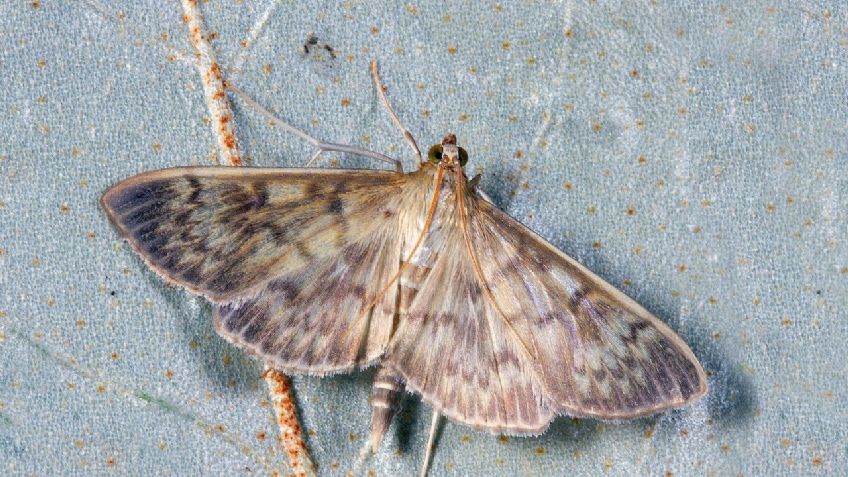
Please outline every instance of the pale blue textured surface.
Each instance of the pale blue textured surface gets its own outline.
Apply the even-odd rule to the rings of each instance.
[[[378,58],[393,104],[424,149],[452,130],[471,155],[471,169],[483,172],[483,188],[499,205],[652,310],[682,335],[710,372],[710,394],[688,409],[620,425],[558,418],[544,436],[504,440],[451,423],[443,428],[431,475],[843,475],[848,464],[846,360],[848,289],[848,13],[843,2],[675,2],[569,2],[531,5],[424,2],[395,7],[387,2],[349,4],[263,1],[202,3],[201,7],[221,62],[244,91],[316,137],[402,156],[407,170],[414,167],[405,145],[378,103],[367,71],[368,60]],[[0,475],[264,475],[287,466],[274,444],[276,431],[257,364],[214,334],[207,304],[165,286],[117,238],[97,204],[108,185],[144,170],[214,161],[215,147],[198,72],[184,57],[193,55],[179,2],[145,1],[121,6],[90,0],[78,2],[13,2],[0,7],[0,429]],[[370,372],[331,378],[294,379],[310,447],[323,475],[344,475],[368,434]],[[412,475],[420,465],[430,412],[411,395],[382,450],[364,466],[380,475]],[[303,165],[311,152],[305,143],[276,129],[236,102],[236,135],[255,166]],[[299,50],[311,31],[337,50],[338,59],[304,57]],[[250,50],[239,44],[266,11],[268,20]]]

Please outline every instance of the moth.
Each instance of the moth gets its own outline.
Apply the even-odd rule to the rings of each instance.
[[[146,172],[117,183],[100,200],[111,222],[151,269],[164,279],[212,302],[214,326],[221,336],[287,374],[329,375],[379,365],[375,395],[375,422],[391,418],[391,412],[379,409],[401,385],[418,395],[438,413],[473,428],[502,434],[533,435],[542,433],[557,415],[617,420],[635,418],[686,405],[707,393],[706,373],[686,343],[654,315],[492,204],[478,189],[479,176],[469,179],[465,172],[469,155],[451,133],[430,149],[416,171],[289,168],[179,167]],[[356,149],[324,144],[322,149],[357,153]],[[375,448],[387,424],[372,433]],[[407,130],[403,130],[417,153],[417,147]]]

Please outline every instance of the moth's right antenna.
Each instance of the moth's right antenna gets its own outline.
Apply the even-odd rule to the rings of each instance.
[[[379,95],[380,101],[387,110],[396,126],[401,130],[406,140],[413,150],[419,162],[423,162],[421,153],[412,134],[402,123],[400,119],[391,106],[386,95],[384,86],[380,78],[376,60],[372,60],[370,66],[373,79]]]

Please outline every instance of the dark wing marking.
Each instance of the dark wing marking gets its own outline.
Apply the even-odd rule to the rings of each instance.
[[[494,206],[468,195],[468,233],[480,264],[483,280],[474,271],[459,220],[439,219],[455,228],[441,243],[424,243],[439,252],[439,257],[419,289],[391,342],[385,363],[402,375],[408,386],[450,419],[495,432],[523,434],[541,433],[556,413],[612,419],[634,418],[685,405],[706,393],[705,373],[690,349],[672,330],[646,310]]]
[[[389,293],[372,309],[376,295],[397,271],[400,259],[400,241],[397,222],[398,193],[406,176],[380,171],[301,170],[212,167],[187,167],[148,172],[121,182],[103,194],[102,203],[113,223],[152,269],[168,280],[216,303],[215,321],[219,333],[286,371],[321,373],[340,371],[375,359],[386,346],[394,315],[396,294]]]

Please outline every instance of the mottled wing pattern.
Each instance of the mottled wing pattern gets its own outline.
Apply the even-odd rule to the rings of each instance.
[[[445,416],[472,426],[500,433],[533,434],[542,432],[554,416],[562,413],[611,419],[632,418],[680,406],[706,393],[705,373],[688,347],[676,334],[646,310],[489,203],[468,196],[468,230],[485,282],[475,272],[459,221],[442,217],[444,234],[424,243],[439,254],[422,280],[411,303],[400,302],[401,320],[384,362],[401,374],[408,385]]]
[[[496,311],[476,277],[466,250],[454,207],[456,201],[446,200],[438,211],[419,253],[401,277],[401,299],[399,305],[399,323],[383,364],[401,375],[407,386],[445,416],[476,428],[512,434],[542,431],[555,414],[543,401],[544,391],[541,381],[535,377],[537,366],[523,358],[521,345],[498,320]]]
[[[406,176],[384,171],[301,170],[212,167],[186,167],[147,172],[121,182],[105,193],[101,201],[112,221],[147,263],[167,280],[208,298],[216,305],[215,320],[219,333],[287,372],[323,373],[342,371],[372,361],[382,353],[388,341],[394,316],[396,295],[388,293],[371,309],[377,295],[398,269],[401,248],[397,222],[398,193]]]
[[[488,202],[475,201],[469,217],[469,230],[486,282],[506,317],[533,346],[538,364],[538,373],[546,391],[546,403],[557,412],[608,419],[634,418],[681,406],[705,394],[707,388],[705,372],[686,343],[666,325],[634,301]]]
[[[396,293],[385,293],[374,307],[373,314],[368,310],[384,285],[390,282],[398,269],[400,257],[398,236],[388,227],[388,231],[379,230],[340,250],[338,256],[315,261],[308,266],[290,271],[272,280],[263,292],[242,302],[218,306],[214,315],[216,329],[222,336],[273,363],[274,367],[293,373],[326,374],[350,370],[355,364],[363,366],[371,363],[382,355],[388,343],[395,313]]]

